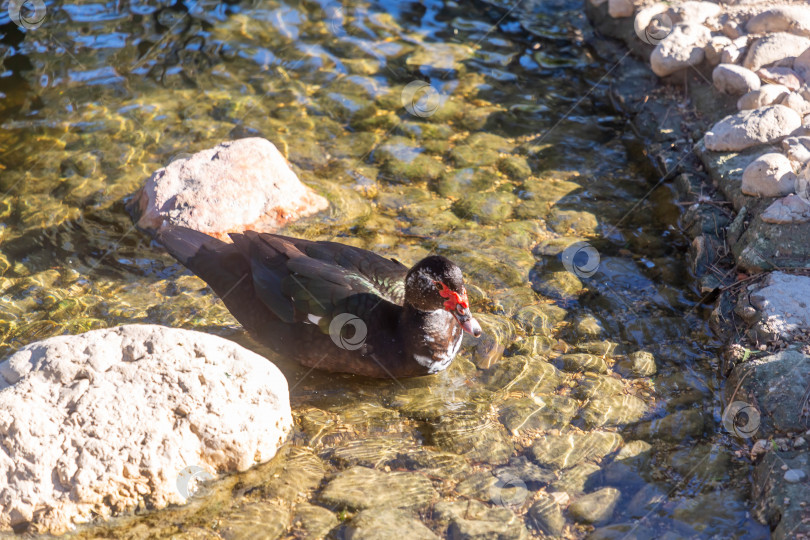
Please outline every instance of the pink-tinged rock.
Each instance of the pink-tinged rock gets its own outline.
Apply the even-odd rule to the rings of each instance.
[[[802,165],[810,163],[810,136],[792,136],[783,140],[781,144],[784,152],[788,158],[792,161]]]
[[[805,84],[810,84],[810,48],[808,48],[794,60],[793,69],[803,80]]]
[[[802,117],[805,115],[810,114],[810,103],[803,96],[796,92],[792,92],[781,99],[780,104],[788,107],[797,112]]]
[[[762,67],[772,66],[779,67],[792,67],[795,59],[810,47],[810,39],[785,32],[777,32],[758,39],[750,46],[742,65],[755,72]]]
[[[748,93],[744,95],[738,100],[737,104],[738,110],[750,110],[778,103],[790,92],[788,88],[782,85],[771,84],[767,84],[760,87],[760,89]]]
[[[733,64],[720,64],[713,70],[712,77],[714,86],[720,91],[727,94],[738,95],[759,89],[761,84],[758,76],[753,72],[741,66]]]
[[[766,197],[781,197],[792,193],[795,187],[796,177],[789,160],[784,154],[774,152],[762,155],[750,163],[743,172],[741,189],[744,194],[753,196]]]
[[[733,20],[729,20],[724,23],[721,29],[722,33],[727,37],[733,40],[743,36],[744,32],[742,28],[738,22]]]
[[[797,196],[792,194],[776,200],[762,213],[761,218],[763,222],[775,224],[804,223],[810,221],[810,205]]]
[[[608,12],[611,17],[615,18],[619,18],[632,16],[635,10],[634,3],[630,0],[608,0]]]
[[[705,60],[711,66],[715,66],[722,63],[721,57],[724,50],[727,48],[732,46],[732,40],[725,36],[712,36],[710,40],[704,48]]]
[[[780,105],[772,105],[749,111],[744,111],[728,116],[717,122],[705,136],[704,141],[707,149],[713,151],[739,151],[757,145],[774,142],[790,134],[801,125],[801,119],[797,113],[790,108]]]
[[[702,62],[705,56],[703,49],[711,37],[710,31],[700,24],[682,23],[674,26],[673,31],[657,44],[650,57],[652,70],[660,77],[664,77],[687,67],[696,65]]]
[[[722,8],[716,3],[705,1],[696,1],[691,0],[675,4],[670,8],[669,13],[674,24],[682,22],[686,23],[703,24],[706,20],[719,14]]]
[[[750,19],[745,27],[749,33],[763,34],[775,32],[786,32],[798,35],[810,36],[810,6],[804,6],[797,5],[793,6],[777,6],[769,8]]]
[[[764,83],[779,84],[784,86],[793,91],[799,89],[802,85],[801,77],[792,69],[784,67],[773,67],[769,68],[761,68],[756,73]]]
[[[301,183],[277,148],[266,139],[256,137],[224,142],[213,148],[198,152],[185,159],[178,159],[153,174],[127,205],[139,228],[154,233],[167,224],[182,225],[222,239],[227,239],[227,233],[248,230],[272,232],[287,223],[328,208],[328,201]]]

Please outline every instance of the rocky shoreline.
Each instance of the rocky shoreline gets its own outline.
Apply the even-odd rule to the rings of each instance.
[[[600,34],[623,42],[608,53],[615,62],[610,96],[615,108],[627,116],[638,139],[627,141],[627,146],[652,164],[658,184],[672,178],[684,211],[680,224],[692,241],[688,259],[704,303],[715,306],[710,316],[711,327],[724,343],[720,372],[727,378],[718,419],[739,444],[737,455],[749,455],[754,469],[751,490],[754,517],[771,528],[773,538],[807,538],[810,534],[808,446],[807,392],[810,387],[808,334],[810,315],[807,299],[810,286],[810,203],[806,202],[810,155],[805,144],[810,143],[810,70],[810,7],[759,2],[658,4],[641,6],[625,0],[587,0],[586,14]],[[600,41],[600,50],[611,50]]]

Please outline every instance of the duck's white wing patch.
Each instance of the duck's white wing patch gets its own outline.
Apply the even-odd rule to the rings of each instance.
[[[323,317],[312,315],[314,314],[307,314],[307,319],[313,324],[317,325],[322,318]]]

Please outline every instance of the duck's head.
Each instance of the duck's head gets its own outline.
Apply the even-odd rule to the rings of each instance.
[[[481,336],[481,327],[472,315],[469,308],[469,303],[460,268],[448,259],[437,255],[432,255],[423,259],[410,269],[405,280],[405,303],[419,310],[431,312],[442,309],[452,314],[461,326],[464,331],[476,337]]]

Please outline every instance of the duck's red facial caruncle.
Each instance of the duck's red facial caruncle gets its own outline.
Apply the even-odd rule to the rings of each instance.
[[[476,337],[480,336],[482,331],[480,325],[471,314],[466,291],[462,286],[461,294],[451,290],[445,283],[438,281],[434,281],[441,297],[446,299],[443,306],[446,311],[452,313],[461,326],[464,331]]]

